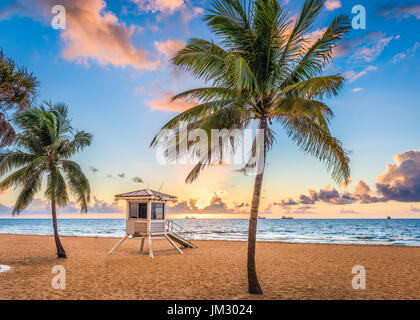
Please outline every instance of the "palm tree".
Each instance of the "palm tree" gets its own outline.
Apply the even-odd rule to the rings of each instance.
[[[54,104],[50,102],[38,107],[31,107],[19,113],[14,117],[14,121],[20,130],[15,139],[15,149],[0,155],[0,173],[1,177],[12,170],[16,170],[0,182],[0,189],[6,189],[12,186],[20,191],[12,213],[14,215],[18,214],[30,204],[36,193],[40,191],[44,174],[47,174],[45,196],[51,203],[51,209],[55,241],[59,258],[67,258],[59,237],[57,227],[56,207],[65,207],[69,200],[68,190],[75,194],[77,202],[81,207],[81,212],[87,212],[87,206],[90,199],[90,187],[87,179],[78,164],[69,159],[75,154],[91,144],[92,135],[83,131],[74,131],[69,118],[67,106],[63,104]]]
[[[338,140],[330,134],[329,122],[333,116],[332,110],[322,101],[325,96],[337,95],[345,82],[341,75],[323,75],[326,64],[332,60],[332,49],[349,29],[349,17],[341,15],[335,18],[319,39],[311,43],[308,35],[324,4],[324,0],[307,0],[295,22],[290,19],[285,9],[281,8],[277,0],[256,0],[248,2],[237,0],[214,0],[209,13],[204,18],[209,28],[217,37],[218,43],[196,38],[190,39],[186,47],[177,52],[171,63],[183,71],[190,72],[197,78],[205,81],[209,86],[193,89],[178,94],[172,98],[197,102],[196,106],[185,111],[170,120],[154,138],[150,146],[155,146],[159,143],[180,145],[187,139],[178,128],[181,123],[186,123],[187,129],[203,129],[210,137],[211,129],[228,129],[230,133],[237,128],[240,132],[256,123],[265,134],[261,145],[257,149],[257,140],[253,142],[251,156],[257,155],[260,148],[258,170],[255,178],[249,223],[247,268],[249,293],[263,294],[256,274],[255,255],[257,221],[267,152],[274,142],[273,122],[277,122],[302,151],[314,156],[324,163],[331,172],[334,181],[345,182],[350,178],[349,159]],[[201,154],[201,158],[186,178],[187,183],[193,182],[204,168],[222,158],[227,149],[220,143],[208,143],[208,154]],[[186,154],[197,154],[199,141],[187,141]],[[182,150],[164,153],[167,158],[172,159],[182,155]],[[234,147],[240,134],[226,136]],[[253,166],[249,161],[243,169],[246,173]]]
[[[37,94],[37,88],[39,84],[37,80],[33,74],[28,72],[26,68],[17,66],[11,58],[4,56],[3,51],[0,50],[0,148],[4,148],[12,143],[15,137],[16,133],[9,121],[9,112],[21,111],[29,107]]]

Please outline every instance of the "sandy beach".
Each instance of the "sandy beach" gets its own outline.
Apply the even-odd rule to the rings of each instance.
[[[264,296],[247,295],[246,262],[246,242],[196,241],[198,249],[185,249],[181,256],[166,240],[154,240],[155,259],[149,258],[146,252],[139,253],[140,239],[129,239],[109,257],[105,254],[117,242],[116,238],[61,237],[69,259],[56,259],[53,236],[4,235],[0,236],[0,264],[11,266],[11,270],[0,273],[0,299],[257,299],[420,299],[420,247],[411,247],[321,244],[298,244],[259,242],[257,246],[257,268]],[[66,290],[52,289],[51,281],[54,276],[50,270],[58,263],[66,268]],[[366,267],[366,290],[356,290],[352,288],[352,268],[355,264]]]

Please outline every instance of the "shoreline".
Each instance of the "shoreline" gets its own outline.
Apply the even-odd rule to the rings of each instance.
[[[283,244],[298,245],[327,245],[360,246],[368,246],[393,247],[416,248],[420,248],[420,246],[413,245],[395,244],[378,244],[374,243],[370,244],[350,243],[340,243],[308,242],[290,242],[286,241],[264,240],[257,240],[257,243]],[[120,237],[111,237],[103,236],[105,237],[97,236],[86,236],[64,235],[60,235],[60,238],[72,238],[81,239],[85,238],[88,239],[98,239],[117,240],[122,238]],[[196,240],[191,240],[194,242],[224,242],[243,243],[247,243],[247,240],[237,240],[215,239],[198,239]],[[0,233],[0,239],[2,235],[9,236],[21,236],[52,237],[53,234],[46,235],[34,234],[24,234],[4,233]],[[128,238],[129,240],[133,240],[133,238]]]
[[[416,248],[420,248],[420,245],[393,244],[377,243],[340,243],[332,242],[328,243],[324,242],[299,242],[287,241],[265,240],[257,240],[257,243],[289,244],[302,245],[333,245],[356,246],[370,246],[393,247],[401,247]],[[84,236],[66,235],[61,235],[60,233],[60,238],[76,238],[99,239],[111,239],[116,240],[121,239],[121,237],[97,236],[90,236],[82,235]],[[245,240],[217,239],[198,239],[192,241],[194,242],[211,241],[246,243],[249,241]],[[52,237],[54,234],[30,234],[0,233],[0,238],[2,235],[13,236],[31,236],[48,237]],[[360,241],[364,239],[356,240],[352,240],[346,239],[345,241]],[[383,242],[392,241],[394,239],[383,241]],[[369,240],[372,241],[379,241],[377,240]]]
[[[101,238],[68,236],[61,239],[68,256],[68,259],[57,259],[53,236],[11,235],[0,234],[0,264],[11,266],[10,270],[0,273],[0,299],[184,299],[189,300],[214,299],[420,299],[420,248],[405,246],[321,244],[306,244],[271,242],[258,242],[256,253],[257,272],[264,292],[263,296],[248,295],[247,290],[246,265],[247,243],[240,241],[196,240],[197,249],[185,249],[182,256],[165,240],[153,239],[154,259],[150,258],[146,252],[140,252],[140,239],[129,239],[110,256],[106,254],[117,242],[117,238]],[[52,267],[62,265],[66,270],[66,290],[51,289]],[[366,270],[366,290],[356,290],[352,288],[352,267],[362,265]]]

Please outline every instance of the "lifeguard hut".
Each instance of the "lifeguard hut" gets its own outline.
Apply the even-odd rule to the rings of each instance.
[[[166,238],[182,255],[183,251],[178,247],[176,243],[186,248],[197,248],[191,241],[193,237],[192,233],[184,229],[167,218],[166,202],[176,201],[177,197],[149,189],[143,189],[116,195],[115,200],[126,200],[126,235],[108,252],[108,256],[125,241],[130,236],[133,238],[141,238],[141,244],[140,251],[144,251],[144,243],[147,237],[149,249],[149,256],[153,259],[152,237]]]

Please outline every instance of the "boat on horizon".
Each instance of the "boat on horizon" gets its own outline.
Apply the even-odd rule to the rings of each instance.
[[[258,219],[265,219],[267,218],[263,216],[259,216],[261,217],[258,217]]]
[[[196,219],[196,217],[194,216],[186,216],[185,219]]]
[[[291,216],[282,216],[282,219],[293,219],[293,217]]]
[[[391,219],[391,216],[387,216],[387,219]]]

